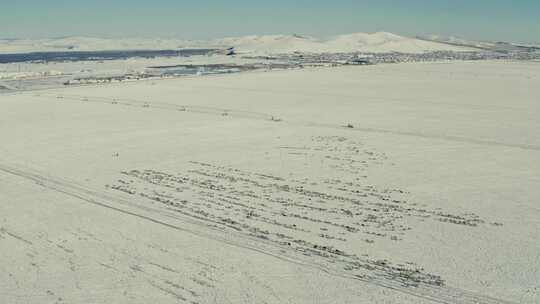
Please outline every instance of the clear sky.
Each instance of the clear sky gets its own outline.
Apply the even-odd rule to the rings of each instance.
[[[152,36],[190,38],[207,38],[251,34],[290,34],[294,33],[318,36],[326,36],[343,33],[386,31],[404,35],[431,34],[453,35],[473,39],[498,40],[524,42],[540,42],[540,0],[324,0],[268,0],[264,1],[252,0],[197,0],[188,1],[180,0],[0,0],[0,38],[13,38],[56,37],[78,35],[109,37],[113,36],[146,37]]]

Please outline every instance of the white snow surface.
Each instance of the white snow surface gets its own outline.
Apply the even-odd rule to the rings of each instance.
[[[55,89],[0,95],[0,280],[0,303],[161,303],[378,304],[477,303],[540,303],[540,208],[540,146],[539,95],[540,62],[481,62],[402,64],[260,72]],[[407,286],[417,276],[425,281],[427,273],[442,277],[443,286]]]

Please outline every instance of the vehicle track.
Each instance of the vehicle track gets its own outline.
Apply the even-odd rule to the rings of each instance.
[[[418,138],[431,139],[487,146],[493,146],[515,148],[532,151],[540,151],[540,146],[536,145],[502,142],[488,139],[438,134],[424,132],[402,131],[382,128],[366,127],[355,124],[348,127],[343,125],[328,123],[322,123],[306,121],[295,121],[284,119],[280,116],[267,113],[204,106],[188,105],[131,99],[88,96],[69,94],[54,95],[48,94],[40,94],[40,96],[52,98],[65,99],[76,101],[92,102],[110,104],[117,104],[127,106],[146,107],[156,109],[205,114],[227,116],[250,119],[280,122],[284,124],[300,127],[314,127],[330,129],[338,129],[361,132],[398,135]]]
[[[39,96],[64,100],[78,101],[94,103],[113,104],[136,107],[143,107],[155,109],[167,110],[196,113],[238,117],[265,120],[272,120],[274,116],[270,114],[252,111],[248,111],[214,107],[183,104],[176,104],[172,103],[148,101],[128,98],[116,98],[67,94],[54,95],[50,94],[39,94]]]
[[[351,131],[355,131],[373,133],[387,134],[400,135],[420,138],[441,140],[453,142],[460,142],[464,143],[488,146],[494,146],[516,148],[527,150],[540,151],[540,146],[534,145],[520,144],[508,143],[483,139],[479,139],[457,136],[434,134],[417,132],[401,131],[388,129],[364,127],[360,126],[353,126],[349,128],[345,126],[338,126],[334,124],[330,124],[309,122],[304,125],[309,126],[324,128],[341,129],[347,128]]]
[[[40,186],[69,196],[91,204],[169,228],[191,234],[200,237],[217,241],[228,245],[273,257],[289,263],[316,269],[332,275],[350,279],[353,279],[413,296],[436,303],[453,304],[513,304],[513,302],[495,298],[449,286],[433,286],[425,284],[414,286],[405,286],[398,282],[382,276],[372,275],[363,276],[350,274],[340,269],[334,269],[330,266],[312,260],[308,260],[295,253],[284,251],[285,247],[280,247],[258,239],[251,239],[245,236],[238,236],[230,232],[224,233],[218,229],[213,228],[206,223],[183,216],[169,214],[166,210],[160,210],[142,206],[132,201],[127,201],[120,197],[110,195],[61,178],[56,178],[27,167],[0,164],[0,171],[15,176],[34,182]],[[183,227],[168,221],[173,219],[183,224],[190,224],[196,228]]]

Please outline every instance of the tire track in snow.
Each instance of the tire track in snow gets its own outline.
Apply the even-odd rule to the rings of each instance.
[[[279,252],[283,249],[266,243],[260,240],[250,240],[246,237],[240,238],[229,232],[229,237],[217,235],[220,231],[214,231],[199,221],[175,215],[174,219],[193,224],[205,230],[201,231],[179,226],[168,222],[164,219],[153,218],[152,214],[171,218],[171,216],[159,210],[141,206],[129,201],[90,189],[76,183],[53,177],[29,168],[17,167],[0,164],[0,171],[15,176],[31,181],[42,187],[55,191],[91,204],[169,228],[188,233],[202,238],[211,239],[235,247],[273,257],[285,262],[322,271],[330,275],[357,280],[427,300],[435,303],[450,304],[515,304],[515,303],[448,286],[436,286],[420,285],[416,287],[406,287],[389,279],[373,276],[361,276],[351,275],[340,270],[330,268],[312,261],[306,261],[292,254],[276,253],[271,251]],[[147,212],[147,215],[140,212]]]

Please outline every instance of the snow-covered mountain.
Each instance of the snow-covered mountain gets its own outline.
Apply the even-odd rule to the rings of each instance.
[[[418,39],[400,36],[391,33],[383,32],[379,32],[373,34],[359,33],[337,36],[326,42],[327,45],[333,49],[337,50],[342,49],[348,51],[379,52],[392,52],[415,53],[420,53],[428,51],[439,51],[444,50],[463,51],[469,49],[433,42],[423,41]]]
[[[271,35],[259,36],[253,35],[255,36],[234,37],[219,39],[211,41],[211,44],[222,47],[234,47],[238,53],[290,53],[297,51],[302,52],[319,52],[323,47],[320,41],[313,37],[294,35]]]
[[[501,42],[479,41],[472,40],[455,37],[451,36],[447,37],[438,35],[430,35],[426,36],[421,36],[417,38],[425,41],[434,42],[448,44],[456,46],[474,48],[484,50],[495,51],[499,52],[518,51],[531,51],[540,50],[540,46],[532,44],[525,44],[515,43]]]
[[[422,36],[417,36],[418,39],[427,41],[436,42],[455,45],[459,46],[463,46],[484,49],[488,49],[494,46],[495,42],[479,41],[471,40],[453,36],[429,35]]]
[[[67,37],[63,38],[39,39],[0,39],[0,53],[21,53],[30,52],[53,51],[82,51],[133,50],[137,49],[152,50],[177,49],[193,46],[193,41],[177,39],[145,38],[114,38],[74,37]]]
[[[324,52],[389,52],[418,53],[429,51],[449,50],[458,51],[469,50],[469,47],[400,36],[385,32],[371,33],[358,33],[335,36],[325,39],[321,39],[313,37],[296,35],[271,35],[234,37],[201,41],[174,39],[126,38],[118,39],[79,37],[73,37],[50,39],[22,39],[0,40],[0,53],[17,53],[43,51],[79,51],[144,49],[153,50],[190,48],[233,47],[240,53],[250,53],[267,54],[301,52],[319,53]]]
[[[412,38],[404,37],[385,32],[378,32],[373,34],[363,33],[358,33],[335,36],[328,39],[319,39],[311,37],[292,35],[253,36],[234,38],[227,38],[214,41],[215,45],[234,46],[240,52],[271,53],[310,52],[314,53],[329,52],[333,53],[344,52],[389,52],[420,53],[428,51],[450,50],[457,51],[461,51],[468,50],[468,48]]]

